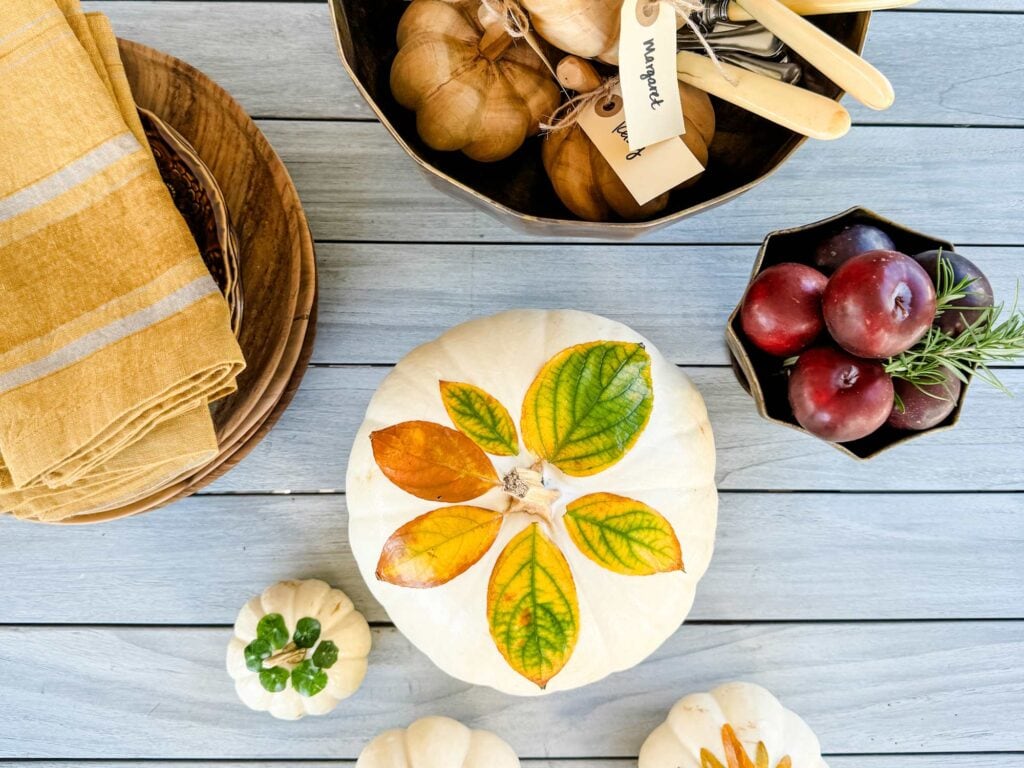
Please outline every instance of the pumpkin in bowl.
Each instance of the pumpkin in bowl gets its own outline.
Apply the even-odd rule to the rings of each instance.
[[[553,112],[560,100],[560,91],[541,58],[524,40],[513,38],[500,23],[484,24],[486,9],[479,0],[412,0],[402,17],[397,30],[398,52],[392,65],[390,80],[392,94],[401,105],[416,112],[417,131],[426,144],[436,150],[461,151],[474,160],[488,162],[505,159],[539,131],[540,122]]]
[[[634,331],[618,323],[583,312],[523,310],[471,321],[408,354],[384,381],[371,401],[353,448],[347,474],[350,543],[363,576],[398,628],[446,672],[461,679],[522,696],[578,687],[639,663],[657,648],[684,620],[712,553],[717,508],[713,440],[702,398],[689,379]]]

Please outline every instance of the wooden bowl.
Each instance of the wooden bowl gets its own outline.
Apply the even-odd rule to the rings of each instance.
[[[285,167],[257,127],[230,95],[199,71],[177,59],[137,43],[120,40],[121,53],[136,102],[174,128],[193,147],[219,183],[237,236],[245,316],[239,340],[248,366],[238,379],[238,392],[212,406],[220,451],[210,463],[129,506],[63,521],[70,524],[101,522],[144,512],[193,493],[228,471],[260,441],[289,403],[302,378],[312,350],[316,304],[316,269],[313,243],[298,196]]]
[[[709,169],[692,187],[672,192],[668,208],[659,217],[643,222],[592,223],[579,220],[560,203],[541,164],[540,138],[529,139],[513,156],[496,163],[476,163],[459,152],[441,152],[428,148],[417,135],[414,113],[398,104],[391,94],[389,79],[391,65],[397,51],[395,32],[408,0],[329,0],[341,59],[356,86],[395,140],[418,164],[433,185],[492,214],[513,228],[533,235],[627,240],[645,234],[716,206],[750,190],[780,167],[807,139],[734,106],[713,98],[718,128],[710,149]],[[808,19],[853,50],[862,50],[871,13],[864,12],[813,17]],[[838,100],[843,92],[800,58],[793,57],[806,67],[800,86]]]
[[[908,229],[865,208],[855,207],[835,216],[800,227],[770,233],[763,242],[752,270],[751,281],[765,269],[783,262],[799,262],[814,267],[813,257],[816,246],[824,239],[847,225],[858,223],[870,224],[884,230],[893,240],[898,251],[911,255],[934,249],[956,251],[952,243]],[[749,341],[743,331],[739,317],[742,300],[729,317],[726,334],[734,371],[741,385],[753,398],[759,414],[767,420],[809,434],[795,420],[788,399],[788,376],[781,360],[762,351]],[[952,428],[959,420],[968,385],[964,385],[955,409],[943,423],[931,429],[917,432],[900,431],[886,425],[864,439],[846,443],[828,443],[845,454],[859,460],[868,460],[891,448],[927,434]]]

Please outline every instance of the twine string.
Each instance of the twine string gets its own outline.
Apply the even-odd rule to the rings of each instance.
[[[541,132],[550,133],[563,130],[575,126],[584,111],[595,104],[607,99],[619,82],[619,77],[615,76],[606,80],[597,88],[591,91],[578,94],[562,104],[550,115],[547,121],[540,124]]]
[[[552,75],[557,78],[554,68],[532,32],[528,14],[521,6],[517,0],[481,0],[481,4],[491,16],[501,23],[506,34],[514,40],[523,39],[541,60]]]
[[[696,20],[705,10],[705,4],[700,0],[659,0],[670,5],[690,29],[724,79],[732,85],[737,85],[736,81],[726,70],[713,47],[707,39],[701,26]]]

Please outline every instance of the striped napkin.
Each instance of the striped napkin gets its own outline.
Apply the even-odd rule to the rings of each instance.
[[[228,309],[161,180],[138,118],[112,32],[104,16],[82,13],[77,0],[0,0],[0,227],[0,510],[48,520],[98,512],[129,503],[212,458],[218,449],[207,404],[234,391],[245,360],[230,330]]]

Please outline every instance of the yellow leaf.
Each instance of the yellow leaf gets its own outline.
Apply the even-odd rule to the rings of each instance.
[[[670,522],[651,507],[639,501],[608,493],[595,493],[580,498],[568,504],[564,518],[569,535],[582,553],[599,565],[620,574],[638,576],[683,570],[681,546]]]
[[[531,385],[524,399],[521,420],[521,431],[525,445],[537,457],[548,461],[570,476],[587,476],[595,474],[617,463],[633,446],[648,423],[653,406],[653,392],[650,357],[642,344],[610,341],[596,341],[564,349],[546,363]]]
[[[452,506],[435,510],[420,516],[401,527],[385,543],[376,571],[377,579],[401,586],[419,588],[435,587],[447,582],[464,572],[478,561],[492,546],[500,530],[503,517],[501,513],[474,506]]]
[[[721,763],[709,750],[702,748],[700,752],[701,762],[701,768],[724,768]]]
[[[537,523],[533,523],[514,537],[503,550],[494,567],[488,587],[487,604],[491,634],[498,650],[515,671],[542,688],[566,665],[578,640],[579,610],[575,584],[567,560]]]
[[[432,501],[456,503],[477,498],[499,484],[497,473],[484,452],[471,440],[460,432],[435,423],[424,421],[408,421],[374,432],[370,436],[375,461],[387,478],[403,490],[417,497]]]
[[[481,388],[466,383],[439,381],[442,400],[447,412],[457,428],[490,454],[505,456],[514,456],[519,454],[518,438],[514,423],[507,409],[495,398]]]

